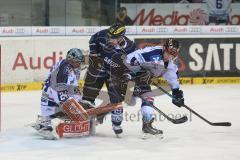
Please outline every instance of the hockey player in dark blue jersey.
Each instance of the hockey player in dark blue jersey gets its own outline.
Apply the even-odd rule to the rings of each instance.
[[[91,38],[89,42],[89,47],[90,51],[89,56],[89,67],[85,79],[85,83],[83,89],[83,95],[82,106],[89,106],[87,105],[93,106],[96,98],[99,94],[102,87],[104,83],[106,84],[110,101],[110,103],[118,103],[123,101],[123,96],[117,92],[115,87],[111,82],[110,77],[111,69],[121,67],[117,62],[112,61],[112,57],[120,53],[127,54],[133,52],[136,48],[135,43],[127,38],[125,35],[126,30],[124,25],[119,23],[115,23],[107,29],[102,30],[94,34]],[[121,125],[123,117],[123,109],[119,109],[111,112],[112,127],[114,131],[117,135],[122,133]],[[99,121],[102,121],[102,119],[99,118]]]

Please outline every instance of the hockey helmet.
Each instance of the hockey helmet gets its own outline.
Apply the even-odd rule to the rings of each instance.
[[[125,25],[124,25],[120,23],[115,23],[109,27],[108,31],[107,35],[108,33],[109,38],[116,39],[121,37],[125,35],[126,29],[125,30]]]
[[[85,58],[81,50],[77,48],[73,48],[71,49],[67,52],[66,60],[70,62],[70,64],[72,64],[74,66],[81,66],[79,65],[85,61]]]
[[[167,52],[175,57],[179,54],[180,45],[178,41],[175,39],[169,38],[171,39],[168,39],[164,45],[165,49]]]

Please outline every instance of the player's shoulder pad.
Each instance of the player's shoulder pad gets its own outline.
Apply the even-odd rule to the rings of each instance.
[[[163,46],[147,46],[145,47],[141,49],[139,49],[143,52],[149,52],[155,50],[162,50],[163,48]]]
[[[135,42],[126,37],[124,37],[127,43],[127,45],[125,49],[127,53],[128,54],[135,51],[136,49],[137,51],[137,47]]]
[[[107,35],[107,29],[103,30],[102,30],[98,32],[91,36],[90,40],[89,41],[90,45],[92,43],[96,43],[97,42],[102,40],[100,39],[105,39]]]
[[[61,68],[63,69],[63,74],[65,75],[69,75],[73,70],[73,68],[66,60],[65,63],[63,63]]]

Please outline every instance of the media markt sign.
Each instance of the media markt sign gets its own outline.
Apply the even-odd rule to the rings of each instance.
[[[139,4],[124,3],[120,5],[123,6],[127,8],[128,12],[128,14],[133,21],[135,26],[136,25],[202,25],[206,24],[207,21],[208,23],[208,12],[207,7],[205,3],[185,4],[150,4],[152,3],[146,4],[147,3],[142,4],[138,3]],[[232,25],[240,25],[240,3],[235,3],[231,5],[231,6],[230,23]]]

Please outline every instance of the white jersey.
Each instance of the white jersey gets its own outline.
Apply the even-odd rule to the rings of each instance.
[[[176,60],[169,60],[169,62],[165,63],[164,64],[163,58],[164,48],[161,46],[155,46],[151,47],[146,47],[143,49],[139,49],[127,55],[124,60],[124,64],[128,67],[128,69],[135,73],[140,71],[142,68],[150,71],[154,76],[155,77],[160,77],[160,76],[164,77],[170,85],[171,85],[172,89],[179,88],[179,84],[177,72],[178,68],[176,64]]]
[[[69,97],[73,97],[75,100],[80,101],[81,97],[80,93],[78,89],[78,81],[80,77],[80,70],[74,70],[72,66],[65,60],[61,60],[51,68],[50,72],[47,79],[46,80],[43,88],[41,100],[41,105],[42,115],[50,115],[56,112],[56,106],[58,109],[58,103],[66,101]]]
[[[229,14],[231,10],[231,4],[232,0],[206,0],[209,12],[209,15],[214,17],[217,16],[222,16],[222,18],[224,18],[228,16],[229,16]]]

